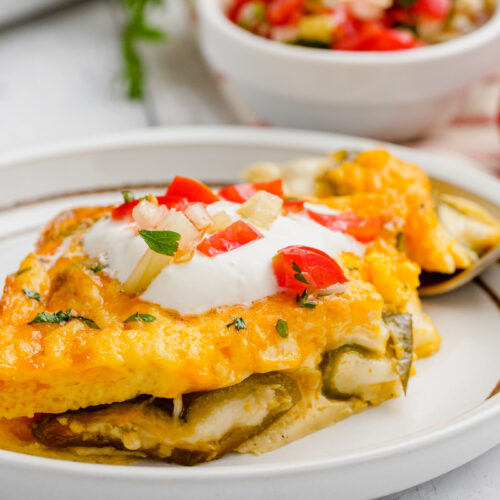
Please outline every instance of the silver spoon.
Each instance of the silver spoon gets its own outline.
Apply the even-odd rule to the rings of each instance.
[[[500,259],[500,244],[486,251],[469,269],[459,270],[455,273],[451,275],[447,274],[422,272],[420,277],[421,281],[421,285],[419,291],[420,296],[428,297],[449,292],[458,288],[468,283],[484,271],[488,267],[496,262]],[[433,189],[439,199],[439,194],[447,194],[459,196],[470,200],[476,203],[485,209],[496,218],[500,220],[500,207],[488,200],[482,197],[463,189],[443,181],[435,179],[431,179]]]

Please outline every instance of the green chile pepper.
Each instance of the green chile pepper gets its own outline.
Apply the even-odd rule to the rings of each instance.
[[[339,363],[345,353],[356,353],[364,357],[369,358],[376,357],[372,351],[357,345],[344,345],[334,350],[328,351],[324,353],[319,367],[322,373],[322,394],[329,399],[336,400],[347,400],[355,395],[341,392],[336,386],[335,381]]]
[[[406,391],[411,369],[413,358],[413,330],[412,315],[404,313],[388,313],[383,315],[383,320],[389,330],[395,353],[398,361],[396,367],[399,376],[405,393]]]
[[[253,374],[237,385],[210,391],[183,395],[183,410],[178,419],[173,417],[174,409],[173,400],[144,395],[124,402],[98,406],[64,413],[47,415],[32,425],[32,432],[39,442],[50,447],[72,447],[76,446],[95,447],[111,446],[120,449],[126,449],[123,436],[130,431],[144,431],[148,436],[146,445],[139,440],[138,447],[134,451],[141,452],[151,457],[182,465],[194,465],[215,459],[234,449],[242,443],[260,433],[295,405],[301,398],[301,392],[295,380],[283,374],[277,373]],[[264,400],[267,413],[258,424],[247,425],[237,424],[231,427],[218,440],[204,435],[199,441],[186,443],[165,442],[165,436],[172,436],[176,429],[185,428],[196,434],[196,424],[204,425],[209,419],[225,421],[232,416],[227,409],[230,402],[235,399],[252,402],[261,394],[270,389],[274,392],[272,401]],[[165,446],[172,449],[169,455],[165,457]]]

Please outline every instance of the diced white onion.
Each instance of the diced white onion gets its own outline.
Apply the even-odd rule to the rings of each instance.
[[[212,219],[209,214],[204,204],[200,203],[196,203],[189,206],[185,211],[186,215],[189,219],[195,226],[200,231],[208,229],[212,224]]]
[[[168,210],[164,205],[159,206],[147,200],[141,200],[134,208],[132,212],[132,216],[137,223],[140,230],[146,229],[149,230],[154,229],[167,214]]]

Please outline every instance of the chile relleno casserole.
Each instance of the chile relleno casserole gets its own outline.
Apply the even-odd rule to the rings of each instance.
[[[164,195],[139,198],[125,191],[123,205],[79,208],[61,213],[44,228],[35,249],[7,279],[0,311],[0,446],[9,450],[51,457],[112,463],[149,457],[177,464],[192,465],[218,458],[231,451],[261,454],[405,392],[415,359],[436,352],[441,338],[423,311],[417,293],[421,268],[448,274],[468,265],[500,237],[498,223],[477,206],[456,198],[434,204],[428,179],[421,170],[378,150],[352,155],[342,152],[326,158],[301,160],[284,165],[265,163],[251,166],[243,173],[250,182],[214,190],[195,180],[176,176]]]

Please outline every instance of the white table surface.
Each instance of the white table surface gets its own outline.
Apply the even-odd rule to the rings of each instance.
[[[238,119],[219,93],[199,53],[182,0],[169,0],[169,7],[157,17],[158,23],[168,26],[169,43],[160,47],[149,47],[145,50],[149,73],[145,100],[132,102],[123,97],[120,78],[120,57],[118,40],[120,13],[116,0],[95,0],[77,4],[66,9],[8,28],[0,28],[0,154],[44,143],[145,127],[202,124],[237,124]],[[389,496],[384,500],[500,500],[500,445],[461,468],[414,488]],[[499,284],[498,276],[492,276],[491,281]]]

